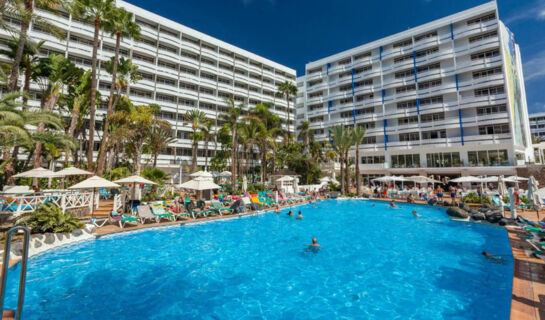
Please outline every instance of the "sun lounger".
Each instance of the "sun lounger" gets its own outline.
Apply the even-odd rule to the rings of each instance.
[[[166,219],[171,220],[171,221],[175,219],[173,215],[169,213],[166,212],[165,207],[161,204],[152,204],[151,206],[151,210],[152,214],[159,218],[159,220],[162,219]]]
[[[118,214],[113,211],[110,214],[111,219],[115,222],[118,222],[120,227],[120,228],[124,228],[124,225],[127,223],[136,223],[136,225],[139,221],[139,219],[137,217],[125,215],[126,214]]]
[[[100,218],[92,217],[91,220],[91,225],[92,223],[95,227],[99,228],[105,225],[110,219],[108,218]]]
[[[233,209],[224,207],[222,205],[219,201],[213,200],[211,203],[212,207],[210,208],[219,214],[222,215],[223,212],[228,213],[233,213]]]

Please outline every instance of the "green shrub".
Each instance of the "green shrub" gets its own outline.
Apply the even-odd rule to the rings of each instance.
[[[525,204],[530,204],[530,201],[525,195],[521,195],[520,197],[520,201]]]
[[[41,205],[33,212],[26,213],[17,219],[17,224],[24,225],[30,228],[33,233],[69,233],[77,229],[82,229],[85,225],[67,212],[63,213],[60,207],[53,203],[49,202]]]
[[[147,168],[142,169],[141,176],[158,184],[164,184],[167,179],[168,181],[168,174],[160,169],[151,167],[147,167]]]
[[[266,186],[262,184],[252,184],[248,185],[247,191],[252,194],[263,191],[267,190]]]
[[[479,197],[476,193],[469,193],[469,194],[463,197],[462,200],[463,202],[468,203],[483,203],[490,204],[491,202],[490,198],[483,196]]]
[[[355,193],[349,192],[344,195],[347,197],[354,197],[355,195]]]

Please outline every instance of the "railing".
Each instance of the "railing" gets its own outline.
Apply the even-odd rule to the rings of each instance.
[[[4,305],[5,291],[7,284],[8,273],[11,248],[11,241],[13,233],[20,230],[24,233],[23,244],[23,251],[21,257],[21,265],[19,287],[17,306],[15,317],[17,320],[21,319],[23,309],[24,301],[26,277],[26,272],[31,232],[24,226],[14,226],[6,234],[3,258],[2,275],[0,286],[0,313],[4,315]]]
[[[92,207],[93,196],[92,192],[59,192],[55,193],[47,193],[38,195],[20,194],[0,194],[0,214],[12,214],[18,216],[24,213],[35,211],[41,204],[49,203],[53,203],[60,207],[64,213],[68,209],[86,207]],[[99,194],[95,195],[95,207],[98,207]]]
[[[118,194],[117,194],[114,196],[113,211],[118,212],[124,212],[124,210],[126,195],[123,191],[122,193]]]

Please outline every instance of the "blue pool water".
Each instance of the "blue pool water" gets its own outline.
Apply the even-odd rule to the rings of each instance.
[[[288,217],[284,209],[281,214],[270,213],[238,219],[188,226],[177,226],[106,237],[64,248],[38,256],[29,263],[24,319],[351,319],[509,319],[513,264],[510,248],[505,230],[484,225],[450,221],[442,208],[399,204],[400,209],[390,209],[386,203],[369,201],[331,201],[319,202],[315,210],[309,205],[300,206],[304,220]],[[14,307],[18,266],[11,271],[7,298],[8,306]],[[481,254],[482,250],[505,256],[506,263],[489,262]],[[306,246],[315,235],[323,248],[318,252],[309,251]],[[414,208],[423,216],[418,219],[410,214]]]

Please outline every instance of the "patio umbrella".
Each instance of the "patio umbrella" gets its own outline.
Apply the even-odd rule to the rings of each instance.
[[[68,188],[71,189],[91,189],[93,190],[92,197],[92,207],[94,207],[94,202],[96,189],[99,188],[119,188],[120,186],[119,185],[115,183],[98,176],[93,176],[81,182],[70,187]],[[92,210],[91,215],[93,214],[94,210]]]
[[[276,181],[281,182],[293,181],[295,178],[288,176],[283,176],[277,179],[276,180]]]
[[[12,177],[19,178],[45,178],[60,177],[60,175],[56,172],[43,168],[39,167],[40,168],[35,168],[28,171],[17,174]]]
[[[204,178],[213,179],[213,175],[209,172],[205,171],[198,171],[188,175],[193,178],[202,177]]]
[[[88,171],[77,168],[73,166],[67,168],[65,168],[55,173],[61,176],[62,176],[60,187],[60,189],[64,189],[65,179],[66,176],[85,175],[92,175],[93,173]]]
[[[224,177],[231,177],[232,175],[232,173],[228,171],[224,171],[220,173],[219,176]]]
[[[474,182],[479,183],[483,182],[481,178],[472,176],[464,176],[462,177],[461,177],[450,180],[450,182],[461,183],[469,183]]]
[[[498,191],[500,204],[500,208],[502,216],[504,216],[504,207],[503,196],[506,192],[507,191],[506,188],[503,175],[500,175],[498,178]]]
[[[372,181],[385,182],[389,182],[393,181],[393,178],[395,177],[389,176],[382,176],[384,177],[380,177],[378,178],[372,179]]]
[[[245,193],[247,189],[247,178],[244,174],[243,178],[242,189],[242,191]]]
[[[205,190],[220,189],[220,186],[216,184],[212,181],[206,178],[201,177],[197,177],[197,178],[191,180],[177,186],[179,188],[189,189],[199,191]]]
[[[131,208],[133,208],[135,194],[135,190],[136,184],[144,184],[155,185],[156,183],[150,180],[149,180],[137,175],[133,175],[128,177],[116,180],[113,182],[120,184],[132,184],[132,189],[131,204]]]

